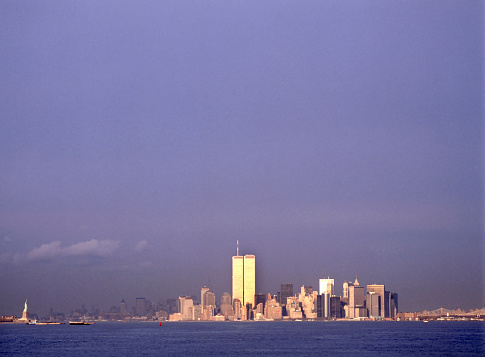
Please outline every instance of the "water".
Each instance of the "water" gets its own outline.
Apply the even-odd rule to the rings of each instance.
[[[34,326],[11,324],[0,324],[0,354],[12,355],[61,356],[71,355],[102,356],[188,356],[192,355],[231,356],[237,355],[266,356],[357,355],[362,356],[373,355],[400,356],[404,355],[453,356],[485,356],[485,322],[318,322],[309,322],[218,322],[166,323],[161,326],[157,323],[98,323],[87,326],[56,325]]]

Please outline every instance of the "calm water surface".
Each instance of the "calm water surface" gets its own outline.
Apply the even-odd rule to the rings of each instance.
[[[36,326],[9,324],[0,324],[0,355],[23,355],[64,356],[68,355],[125,356],[150,356],[154,355],[173,356],[207,355],[218,356],[246,355],[263,356],[359,355],[364,356],[376,354],[390,356],[415,355],[444,356],[485,356],[485,322],[317,322],[308,322],[178,322],[166,323],[161,326],[157,323],[98,323],[87,326],[56,325],[48,326]]]

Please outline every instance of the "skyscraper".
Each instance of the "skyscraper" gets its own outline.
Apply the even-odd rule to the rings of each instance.
[[[385,309],[386,311],[385,304],[385,286],[382,284],[369,284],[371,285],[367,285],[367,293],[372,292],[376,293],[379,297],[379,302],[380,300],[379,307],[380,305],[379,312],[379,316],[383,318],[389,316],[386,316]]]
[[[146,313],[146,303],[145,298],[136,298],[136,303],[135,307],[136,315],[139,316],[144,316]]]
[[[210,288],[206,286],[204,286],[201,290],[201,297],[200,304],[202,307],[203,309],[206,305],[205,298],[205,293],[211,290],[210,289]]]
[[[280,304],[285,305],[286,305],[288,296],[289,297],[292,297],[293,295],[293,284],[291,283],[287,283],[285,284],[281,284],[280,303]]]
[[[319,293],[320,295],[325,293],[326,292],[331,296],[335,295],[334,294],[334,279],[326,278],[328,279],[319,279]]]
[[[255,284],[255,255],[245,255],[244,257],[239,255],[239,245],[237,241],[237,255],[232,257],[232,295],[233,303],[237,299],[241,302],[242,306],[246,306],[247,302],[254,306]]]
[[[244,299],[243,304],[246,306],[248,303],[254,306],[255,286],[255,255],[245,255],[244,258]]]
[[[233,304],[236,299],[243,303],[244,299],[244,258],[241,256],[239,256],[239,247],[237,243],[237,255],[232,257],[232,296]]]

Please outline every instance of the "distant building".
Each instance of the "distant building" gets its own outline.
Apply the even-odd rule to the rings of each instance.
[[[193,306],[194,308],[192,297],[188,296],[182,296],[178,298],[178,311],[181,315],[182,320],[193,320],[194,315],[194,311]]]
[[[210,306],[213,308],[217,307],[216,306],[216,302],[215,295],[212,291],[207,291],[204,295],[204,303],[203,308],[206,308]]]
[[[341,296],[345,299],[348,299],[349,295],[349,284],[346,280],[343,284],[343,296]]]
[[[140,316],[139,317],[147,315],[146,314],[146,299],[144,298],[136,298],[135,312],[136,316]]]
[[[252,306],[254,306],[255,284],[255,255],[245,255],[244,258],[244,300],[243,304],[245,305],[249,303]]]
[[[367,292],[373,292],[377,294],[380,298],[379,307],[380,305],[379,312],[379,316],[383,318],[388,317],[388,313],[386,316],[385,309],[386,311],[385,302],[385,286],[382,284],[370,284],[368,285],[367,286]]]
[[[205,299],[205,293],[211,290],[210,289],[210,288],[206,286],[204,286],[201,290],[201,296],[200,305],[204,308],[206,306]]]
[[[364,288],[360,286],[358,281],[356,277],[354,284],[352,285],[349,284],[349,293],[348,314],[348,318],[352,318],[363,317],[363,311],[362,309],[366,310],[365,308],[364,295]],[[365,311],[365,316],[367,313]]]
[[[240,301],[244,308],[248,302],[254,307],[255,284],[255,255],[245,255],[244,257],[239,255],[239,245],[237,242],[237,255],[232,257],[232,292],[233,304],[236,299]]]
[[[381,301],[380,296],[376,293],[371,291],[367,293],[366,298],[366,305],[368,312],[368,316],[371,318],[376,318],[380,316],[381,306]]]
[[[293,295],[293,284],[291,283],[284,283],[286,284],[281,284],[280,299],[280,304],[285,305],[286,305],[288,296],[289,297],[292,297]]]
[[[343,313],[342,304],[341,300],[339,296],[331,296],[330,299],[330,317],[333,319],[338,319],[342,318]]]
[[[397,318],[397,315],[399,311],[398,308],[398,294],[394,292],[391,292],[390,295],[390,315],[389,317],[393,318]]]
[[[266,302],[265,311],[265,318],[267,319],[278,320],[282,319],[282,310],[281,305],[276,301],[278,300],[274,297],[270,299],[269,298]]]
[[[120,304],[120,314],[123,315],[127,315],[127,309],[126,304],[123,298]]]
[[[328,279],[319,279],[319,294],[321,295],[325,293],[326,292],[331,296],[335,295],[334,294],[334,279],[326,278]]]
[[[255,294],[255,305],[256,309],[260,304],[262,306],[261,311],[257,311],[263,313],[264,313],[264,307],[266,300],[266,295],[264,294]]]
[[[234,311],[232,305],[231,296],[228,292],[224,292],[221,297],[220,310],[221,314],[223,315],[227,318],[234,315]]]
[[[237,299],[233,299],[234,313],[235,320],[236,319],[241,320],[243,317],[244,313],[242,304],[240,300],[236,298]]]

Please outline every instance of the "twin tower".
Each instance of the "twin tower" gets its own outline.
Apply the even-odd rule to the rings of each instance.
[[[237,255],[232,257],[232,289],[233,307],[237,298],[241,302],[242,306],[246,306],[246,304],[251,304],[251,307],[254,307],[255,285],[255,256],[251,255],[239,256],[239,244],[237,240]]]

